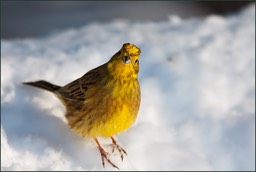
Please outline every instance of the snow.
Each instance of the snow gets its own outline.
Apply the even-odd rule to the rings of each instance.
[[[167,20],[155,22],[134,22],[120,19],[107,23],[95,23],[79,28],[73,28],[41,38],[33,38],[10,40],[1,40],[1,170],[116,170],[108,164],[103,168],[98,150],[94,141],[87,138],[81,138],[69,129],[64,118],[65,108],[57,98],[51,93],[20,84],[25,81],[46,80],[59,85],[63,85],[81,76],[89,70],[107,61],[126,42],[133,43],[141,48],[139,81],[141,86],[142,100],[138,117],[135,124],[128,130],[116,136],[118,143],[129,153],[122,163],[117,153],[110,157],[121,170],[255,170],[255,3],[239,12],[225,16],[212,15],[204,18],[192,18],[184,20],[178,16],[169,16]],[[100,142],[108,149],[109,139],[100,138]]]

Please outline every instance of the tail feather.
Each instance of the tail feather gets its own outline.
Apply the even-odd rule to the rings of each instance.
[[[23,84],[34,86],[39,88],[47,90],[51,92],[53,92],[61,88],[61,87],[50,83],[46,81],[40,80],[41,81],[31,82],[23,82]]]

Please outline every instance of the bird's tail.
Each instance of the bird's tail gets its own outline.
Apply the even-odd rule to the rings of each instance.
[[[23,82],[23,84],[29,85],[43,89],[47,90],[51,92],[53,92],[59,89],[60,87],[61,89],[61,87],[50,83],[46,81],[40,80],[41,81],[31,82]]]

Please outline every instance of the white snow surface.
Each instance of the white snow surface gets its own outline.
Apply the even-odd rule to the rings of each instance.
[[[116,136],[118,142],[129,153],[122,163],[117,153],[111,154],[111,159],[122,170],[255,170],[255,3],[240,11],[226,16],[211,15],[204,18],[192,18],[184,20],[178,16],[170,16],[165,21],[135,22],[120,19],[107,23],[96,23],[51,34],[47,37],[32,39],[1,40],[1,170],[117,170],[107,163],[105,168],[102,167],[100,154],[93,140],[80,137],[70,130],[64,117],[65,109],[59,100],[51,93],[20,84],[25,81],[46,80],[55,84],[64,85],[80,77],[89,70],[106,62],[112,55],[118,51],[125,42],[130,42],[141,48],[139,81],[141,86],[142,97],[140,109],[136,122],[130,129]],[[100,138],[100,141],[107,150],[110,139]]]

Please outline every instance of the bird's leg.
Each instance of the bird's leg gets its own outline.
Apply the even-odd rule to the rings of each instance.
[[[123,161],[124,153],[127,157],[127,154],[125,150],[120,146],[117,144],[116,140],[112,137],[111,137],[113,145],[112,143],[113,150],[112,148],[112,152],[114,152],[115,148],[118,150],[121,156],[122,161]]]
[[[114,163],[110,161],[110,160],[107,156],[108,153],[105,151],[99,143],[97,139],[95,137],[95,140],[98,146],[98,148],[101,154],[102,164],[104,168],[105,166],[105,164],[104,159],[105,159],[114,167],[118,169],[119,169]]]

